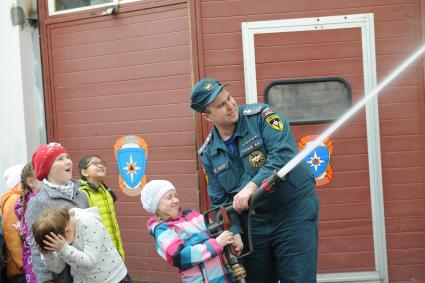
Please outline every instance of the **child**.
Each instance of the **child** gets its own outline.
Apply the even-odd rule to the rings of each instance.
[[[36,178],[41,181],[41,190],[28,202],[26,218],[27,227],[31,229],[32,225],[43,211],[50,208],[60,207],[66,205],[70,207],[88,208],[89,204],[86,195],[78,189],[81,182],[72,180],[72,160],[64,147],[57,143],[42,144],[33,154],[32,159],[32,164],[35,171]],[[41,259],[40,253],[36,248],[33,235],[30,230],[31,236],[31,250],[33,269],[38,283],[49,281],[64,283],[73,282],[67,266],[60,274],[54,274],[48,270]]]
[[[121,257],[112,242],[106,229],[102,223],[97,207],[85,209],[62,207],[47,210],[41,214],[39,218],[33,224],[32,229],[38,249],[42,254],[42,258],[48,269],[56,273],[61,272],[64,268],[66,263],[71,266],[71,274],[75,282],[93,283],[96,282],[109,283],[128,282],[127,277],[127,270]]]
[[[155,215],[148,220],[148,228],[151,234],[155,239],[157,252],[162,257],[171,265],[178,267],[183,282],[208,282],[212,283],[219,282],[234,282],[220,255],[223,253],[223,247],[234,243],[233,234],[229,231],[225,231],[215,239],[210,237],[207,233],[203,217],[199,212],[192,210],[181,211],[175,188],[169,181],[161,180],[152,180],[145,185],[141,194],[141,199],[144,209],[148,212]]]
[[[15,205],[21,194],[21,187],[19,181],[23,165],[18,164],[5,170],[4,176],[8,190],[2,195],[1,200],[2,227],[6,249],[7,264],[6,269],[7,282],[18,283],[25,282],[25,278],[22,266],[22,244],[20,240],[19,233],[16,228],[17,218],[14,211]]]
[[[125,262],[124,250],[122,243],[119,225],[116,216],[114,204],[116,197],[112,190],[111,190],[102,182],[106,174],[106,164],[98,155],[89,155],[82,158],[79,163],[79,171],[81,178],[81,184],[80,189],[86,193],[89,201],[90,207],[97,206],[103,223],[105,226],[116,248]]]
[[[15,209],[15,213],[18,220],[18,229],[21,236],[22,244],[22,253],[23,269],[27,283],[37,283],[36,278],[32,266],[32,261],[30,245],[31,239],[28,226],[26,224],[26,219],[27,205],[30,199],[39,191],[40,187],[40,181],[36,179],[33,168],[31,162],[26,164],[22,170],[21,177],[21,187],[22,189],[20,199],[16,202]]]

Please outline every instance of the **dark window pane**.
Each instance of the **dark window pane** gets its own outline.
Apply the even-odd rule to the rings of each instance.
[[[59,11],[89,6],[103,4],[107,3],[111,3],[114,1],[112,0],[55,0],[55,11]]]
[[[267,87],[265,95],[265,102],[269,104],[275,109],[283,113],[291,124],[300,123],[314,123],[329,122],[338,118],[348,110],[351,105],[351,88],[345,80],[338,78],[320,78],[318,79],[310,79],[279,81],[274,81]]]

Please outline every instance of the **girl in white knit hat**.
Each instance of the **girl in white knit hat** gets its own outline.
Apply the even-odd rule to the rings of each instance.
[[[181,276],[184,283],[193,282],[233,282],[231,275],[221,257],[224,246],[234,244],[233,234],[229,231],[225,231],[215,239],[210,237],[206,229],[203,217],[199,212],[192,210],[186,210],[182,211],[177,194],[176,190],[171,182],[163,180],[152,180],[145,185],[141,194],[141,199],[144,209],[148,212],[155,215],[148,220],[147,226],[151,234],[155,239],[157,252],[163,258],[170,264],[178,268]]]

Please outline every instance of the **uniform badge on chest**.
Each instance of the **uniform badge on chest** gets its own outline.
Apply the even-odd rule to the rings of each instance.
[[[265,163],[265,157],[264,153],[258,150],[251,152],[248,156],[248,162],[251,167],[258,168],[264,165]]]

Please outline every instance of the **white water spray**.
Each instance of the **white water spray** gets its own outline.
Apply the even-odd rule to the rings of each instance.
[[[425,44],[415,52],[408,58],[399,66],[384,80],[374,89],[366,95],[358,102],[347,112],[326,130],[317,138],[313,141],[309,143],[306,147],[293,158],[282,168],[276,173],[281,179],[285,176],[311,152],[328,137],[334,132],[361,108],[371,99],[375,96],[395,78],[409,66],[413,62],[420,56],[425,52]]]

